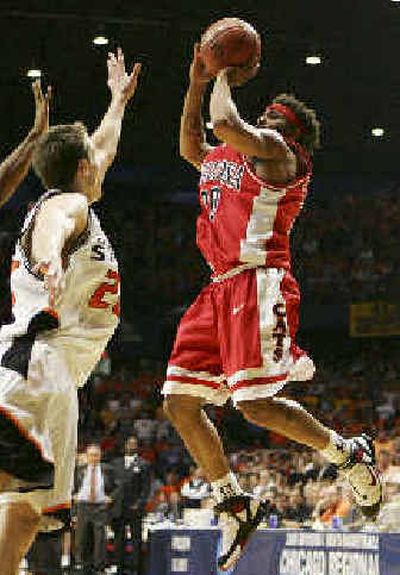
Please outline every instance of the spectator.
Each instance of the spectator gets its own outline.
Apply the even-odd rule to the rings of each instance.
[[[142,547],[142,537],[143,519],[150,488],[150,472],[149,465],[139,456],[137,436],[131,436],[126,440],[123,458],[116,458],[112,463],[119,485],[117,498],[114,504],[112,525],[115,535],[116,556],[119,572],[134,575],[143,575],[144,569]],[[129,530],[133,551],[131,559],[126,556],[126,535]]]
[[[87,447],[86,454],[87,463],[77,467],[75,482],[75,494],[74,498],[75,508],[75,561],[77,569],[82,570],[86,573],[97,573],[105,568],[106,556],[106,526],[108,522],[110,505],[114,500],[117,494],[118,485],[112,467],[101,462],[101,450],[99,444],[92,444]]]

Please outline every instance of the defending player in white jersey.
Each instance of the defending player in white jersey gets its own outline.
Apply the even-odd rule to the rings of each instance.
[[[19,145],[0,165],[0,208],[11,197],[27,174],[30,167],[34,148],[39,137],[48,130],[49,118],[49,104],[51,93],[51,88],[49,87],[44,95],[42,92],[40,80],[36,80],[32,85],[35,102],[35,117],[33,126],[24,140]]]
[[[0,468],[1,472],[0,521],[0,574],[13,575],[39,529],[59,527],[68,514],[76,452],[78,407],[77,388],[83,385],[100,357],[118,322],[119,308],[119,283],[118,266],[111,247],[90,205],[101,198],[103,179],[116,154],[125,107],[135,93],[140,65],[135,63],[131,74],[126,74],[123,53],[119,48],[117,55],[108,54],[108,85],[111,92],[111,103],[98,129],[90,137],[82,123],[53,126],[39,141],[34,152],[33,167],[48,190],[39,200],[27,216],[15,249],[11,276],[14,322],[0,330]]]
[[[211,284],[205,287],[181,320],[169,364],[164,389],[166,410],[198,465],[202,467],[211,483],[221,520],[222,538],[218,556],[218,568],[224,573],[235,566],[250,536],[268,510],[268,505],[242,492],[235,476],[230,471],[218,434],[203,408],[206,403],[221,405],[229,398],[249,421],[318,450],[328,459],[339,466],[349,481],[357,502],[366,516],[373,517],[378,513],[382,496],[380,478],[375,465],[373,442],[364,436],[347,440],[327,428],[297,403],[276,395],[288,381],[310,379],[314,370],[312,362],[295,343],[300,295],[295,279],[291,275],[290,232],[305,199],[311,174],[311,157],[319,138],[319,124],[313,111],[292,95],[281,94],[263,111],[256,126],[248,124],[241,118],[231,97],[227,74],[236,73],[236,79],[254,75],[255,70],[237,69],[221,72],[215,82],[210,101],[210,115],[215,136],[222,143],[214,148],[206,142],[202,116],[202,102],[209,80],[197,46],[190,72],[190,82],[181,119],[180,148],[182,156],[200,170],[199,196],[201,211],[197,221],[197,243],[213,272]]]

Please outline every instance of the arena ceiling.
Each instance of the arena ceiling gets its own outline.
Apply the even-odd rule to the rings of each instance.
[[[184,95],[193,43],[208,23],[222,16],[234,15],[250,20],[262,34],[264,52],[261,71],[256,79],[235,93],[241,113],[251,121],[268,98],[282,91],[292,91],[315,107],[324,123],[324,148],[318,155],[317,168],[321,173],[344,172],[399,172],[400,82],[399,61],[400,45],[400,3],[389,0],[287,0],[247,1],[237,4],[223,0],[194,2],[165,1],[81,0],[0,0],[0,30],[2,42],[0,61],[0,101],[1,123],[0,149],[3,154],[23,135],[31,119],[31,104],[26,70],[31,66],[40,67],[44,72],[44,79],[55,86],[53,122],[81,119],[93,128],[107,102],[104,59],[107,48],[92,46],[93,35],[101,31],[111,39],[111,45],[122,44],[128,61],[140,58],[145,64],[136,101],[127,114],[120,157],[125,163],[168,164],[177,160],[177,138],[181,104]],[[323,58],[320,66],[305,65],[305,56],[316,52]],[[372,127],[382,127],[386,131],[382,139],[371,136]]]

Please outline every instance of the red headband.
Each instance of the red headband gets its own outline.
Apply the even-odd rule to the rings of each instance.
[[[285,105],[278,103],[273,103],[267,107],[265,111],[267,112],[271,110],[279,113],[284,116],[287,121],[295,126],[302,132],[307,132],[302,122],[292,109]]]

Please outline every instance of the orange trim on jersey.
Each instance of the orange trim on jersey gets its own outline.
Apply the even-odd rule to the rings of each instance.
[[[196,384],[203,385],[207,387],[210,387],[214,389],[219,389],[222,384],[210,381],[198,379],[193,377],[179,376],[171,375],[167,375],[166,381],[176,382],[184,384]]]
[[[42,509],[42,514],[49,514],[54,513],[58,511],[67,509],[71,509],[71,504],[69,503],[64,503],[46,508],[43,511]]]
[[[0,405],[0,414],[10,421],[11,421],[13,425],[17,428],[21,435],[30,443],[34,445],[36,449],[40,452],[43,460],[53,464],[51,461],[44,457],[42,448],[38,441],[29,434],[26,430],[21,424],[15,416],[6,409]]]
[[[243,380],[229,387],[231,391],[235,391],[242,388],[250,387],[255,385],[272,384],[282,381],[286,380],[289,374],[287,373],[280,375],[276,376],[264,377],[259,377],[252,379]]]

